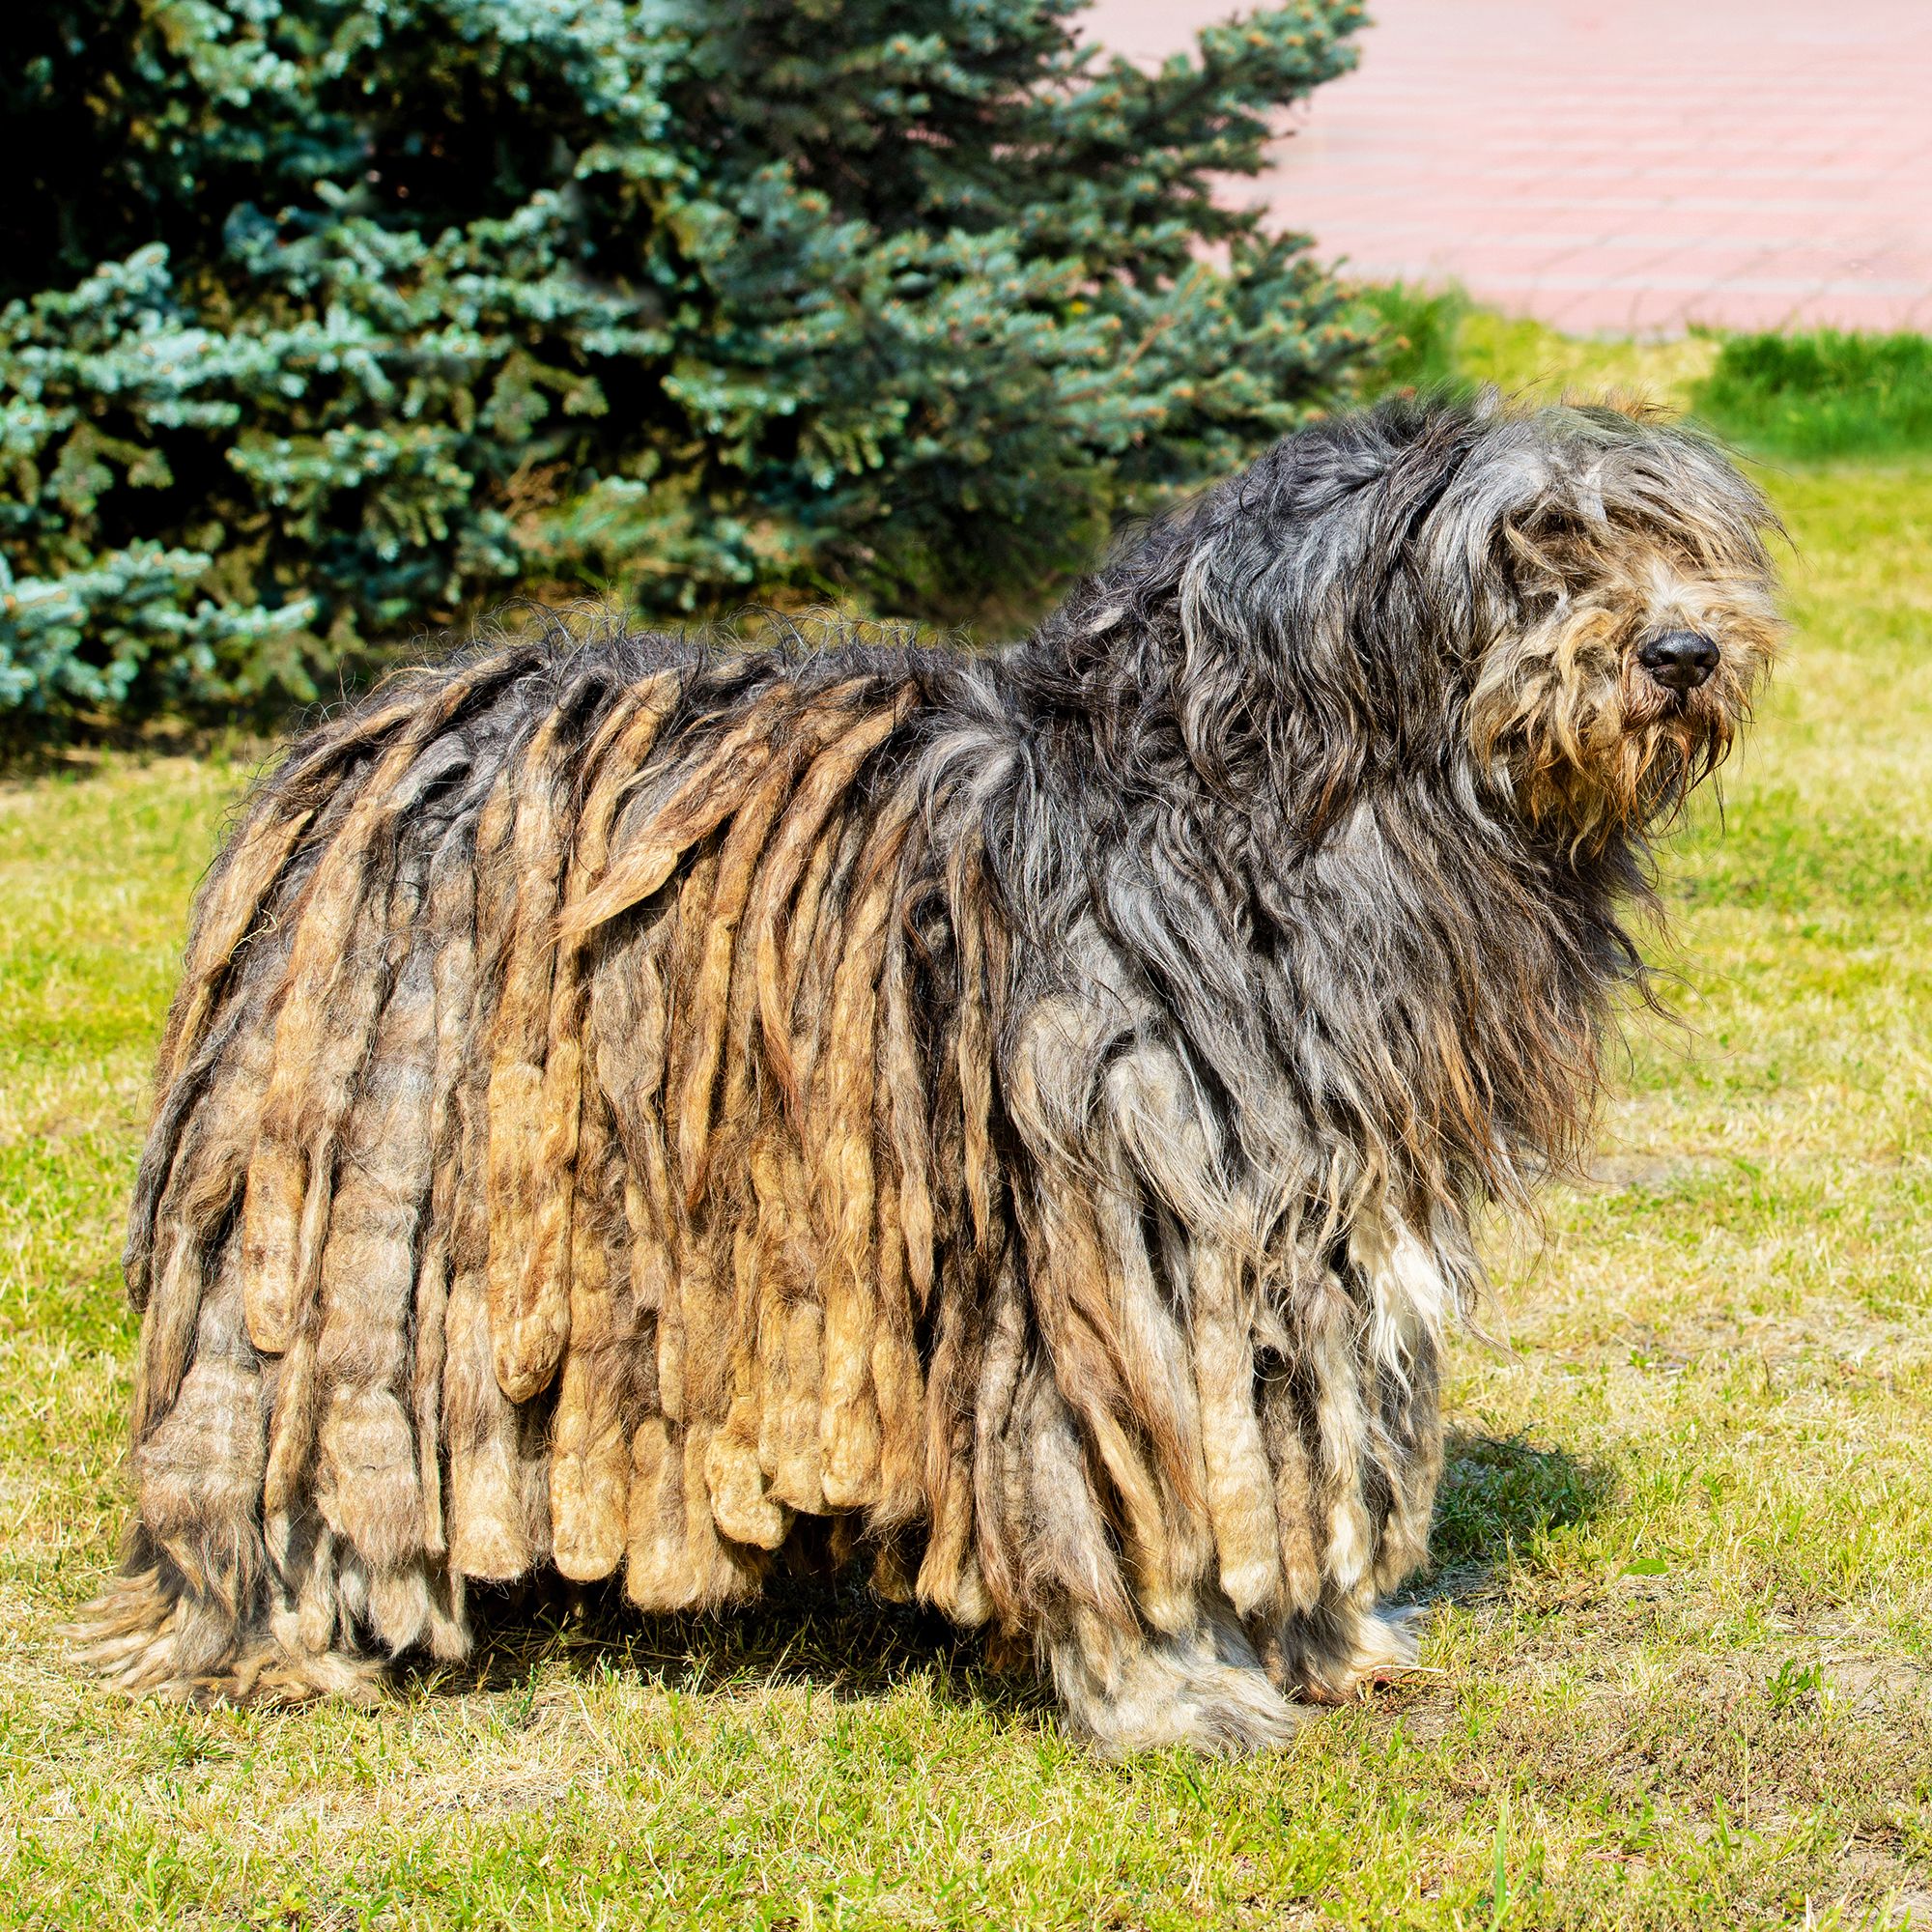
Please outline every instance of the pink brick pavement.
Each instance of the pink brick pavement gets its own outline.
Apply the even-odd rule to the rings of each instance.
[[[1813,325],[1932,329],[1932,0],[1373,0],[1357,71],[1317,92],[1262,184],[1235,183],[1235,195],[1265,195],[1279,223],[1314,234],[1319,252],[1365,277],[1461,282],[1482,300],[1577,331],[1676,332],[1694,321],[1740,328]],[[1234,12],[1227,0],[1096,0],[1085,30],[1102,44],[1145,61],[1187,45],[1194,28]]]

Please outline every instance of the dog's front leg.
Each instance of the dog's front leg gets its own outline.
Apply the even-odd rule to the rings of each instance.
[[[1110,1168],[1071,1208],[1047,1208],[1039,1222],[1049,1289],[1071,1248],[1091,1247],[1079,1276],[1104,1285],[1084,1300],[1108,1331],[1122,1379],[1119,1402],[1157,1481],[1154,1524],[1122,1515],[1122,1569],[1138,1623],[1071,1616],[1049,1638],[1055,1677],[1071,1716],[1104,1747],[1122,1751],[1173,1741],[1234,1752],[1280,1742],[1307,1703],[1334,1703],[1414,1662],[1413,1618],[1379,1602],[1422,1558],[1440,1453],[1436,1398],[1441,1320],[1457,1269],[1446,1235],[1425,1241],[1379,1213],[1312,1253],[1273,1242],[1214,1116],[1174,1050],[1144,1044],[1115,1055],[1108,1069],[1104,1132],[1089,1132],[1088,1154]],[[1091,1213],[1092,1244],[1074,1237]]]

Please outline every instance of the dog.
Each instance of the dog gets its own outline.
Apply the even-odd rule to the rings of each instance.
[[[298,741],[258,784],[198,896],[131,1208],[126,1277],[143,1319],[131,1428],[135,1514],[123,1571],[88,1618],[88,1660],[123,1689],[199,1696],[369,1695],[388,1654],[465,1655],[479,1579],[615,1577],[639,1610],[725,1610],[792,1564],[865,1563],[873,1588],[1033,1647],[1075,1729],[1109,1755],[1176,1743],[1228,1754],[1281,1743],[1307,1711],[1413,1662],[1414,1634],[1388,1596],[1423,1562],[1439,1467],[1442,1338],[1482,1286],[1470,1221],[1486,1203],[1516,1207],[1587,1142],[1604,1041],[1645,979],[1631,922],[1654,903],[1651,850],[1745,722],[1778,645],[1769,505],[1717,447],[1687,428],[1605,408],[1517,408],[1397,402],[1314,423],[1127,541],[1023,642],[981,655],[850,627],[709,643],[554,619],[400,676]]]

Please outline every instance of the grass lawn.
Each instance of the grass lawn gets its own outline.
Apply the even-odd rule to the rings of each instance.
[[[1668,866],[1684,1028],[1639,1035],[1620,1071],[1592,1184],[1553,1194],[1540,1241],[1498,1244],[1502,1349],[1468,1338],[1454,1352],[1451,1473],[1425,1593],[1436,1605],[1422,1676],[1367,1705],[1315,1716],[1291,1752],[1229,1767],[1170,1755],[1108,1770],[1066,1743],[1032,1687],[982,1675],[977,1652],[916,1617],[820,1600],[736,1624],[589,1622],[505,1640],[456,1680],[412,1680],[377,1712],[205,1713],[113,1701],[67,1666],[58,1627],[108,1566],[122,1508],[118,1468],[134,1330],[115,1267],[122,1196],[137,1154],[150,1056],[192,885],[242,774],[223,762],[109,760],[80,775],[0,783],[0,1923],[40,1925],[1300,1926],[1509,1927],[1932,1922],[1932,458],[1770,474],[1795,538],[1792,661],[1726,785],[1726,829],[1705,809]],[[1704,374],[1695,355],[1581,348],[1485,322],[1472,348],[1517,377],[1678,386]]]

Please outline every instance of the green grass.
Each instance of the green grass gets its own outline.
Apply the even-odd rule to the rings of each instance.
[[[1567,337],[1533,320],[1508,318],[1476,307],[1462,291],[1394,284],[1365,286],[1358,295],[1384,346],[1367,387],[1376,395],[1402,389],[1457,395],[1492,383],[1508,394],[1547,400],[1569,394],[1642,400],[1695,416],[1726,440],[1759,458],[1774,460],[1880,459],[1932,453],[1932,337],[1910,333],[1880,335],[1826,330],[1725,335],[1700,328],[1671,341]]]
[[[1375,394],[1406,390],[1429,394],[1460,394],[1475,386],[1463,367],[1462,339],[1473,310],[1467,297],[1458,288],[1428,289],[1400,284],[1366,284],[1358,293],[1367,313],[1366,324],[1378,341],[1379,352],[1367,384]]]
[[[412,1679],[377,1712],[202,1713],[115,1702],[67,1666],[57,1628],[108,1565],[123,1506],[117,1467],[134,1326],[116,1278],[117,1216],[138,1146],[149,1060],[189,890],[242,771],[223,762],[105,760],[87,774],[0,785],[0,1923],[73,1926],[1297,1927],[1854,1926],[1932,1914],[1932,460],[1768,471],[1794,538],[1792,659],[1726,783],[1726,827],[1706,808],[1667,867],[1685,1028],[1638,1032],[1619,1074],[1592,1183],[1551,1195],[1540,1242],[1497,1240],[1507,1349],[1459,1343],[1450,1389],[1451,1463],[1430,1577],[1429,1673],[1365,1706],[1317,1716],[1291,1752],[1229,1768],[1168,1755],[1110,1771],[1063,1741],[1045,1700],[928,1623],[843,1599],[777,1605],[743,1623],[542,1624],[449,1680]],[[1579,345],[1474,315],[1461,343],[1528,389],[1598,380],[1684,386],[1686,346]]]
[[[1826,330],[1787,336],[1768,333],[1729,337],[1695,395],[1697,412],[1732,440],[1767,453],[1810,459],[1932,449],[1932,339],[1917,334],[1871,335]]]
[[[1571,395],[1652,404],[1678,412],[1686,412],[1720,355],[1721,340],[1706,331],[1664,342],[1567,336],[1534,320],[1507,317],[1476,306],[1459,289],[1388,284],[1363,286],[1358,293],[1371,324],[1382,336],[1383,348],[1366,385],[1373,396],[1407,389],[1427,394],[1467,395],[1488,384],[1523,401],[1552,401]]]

